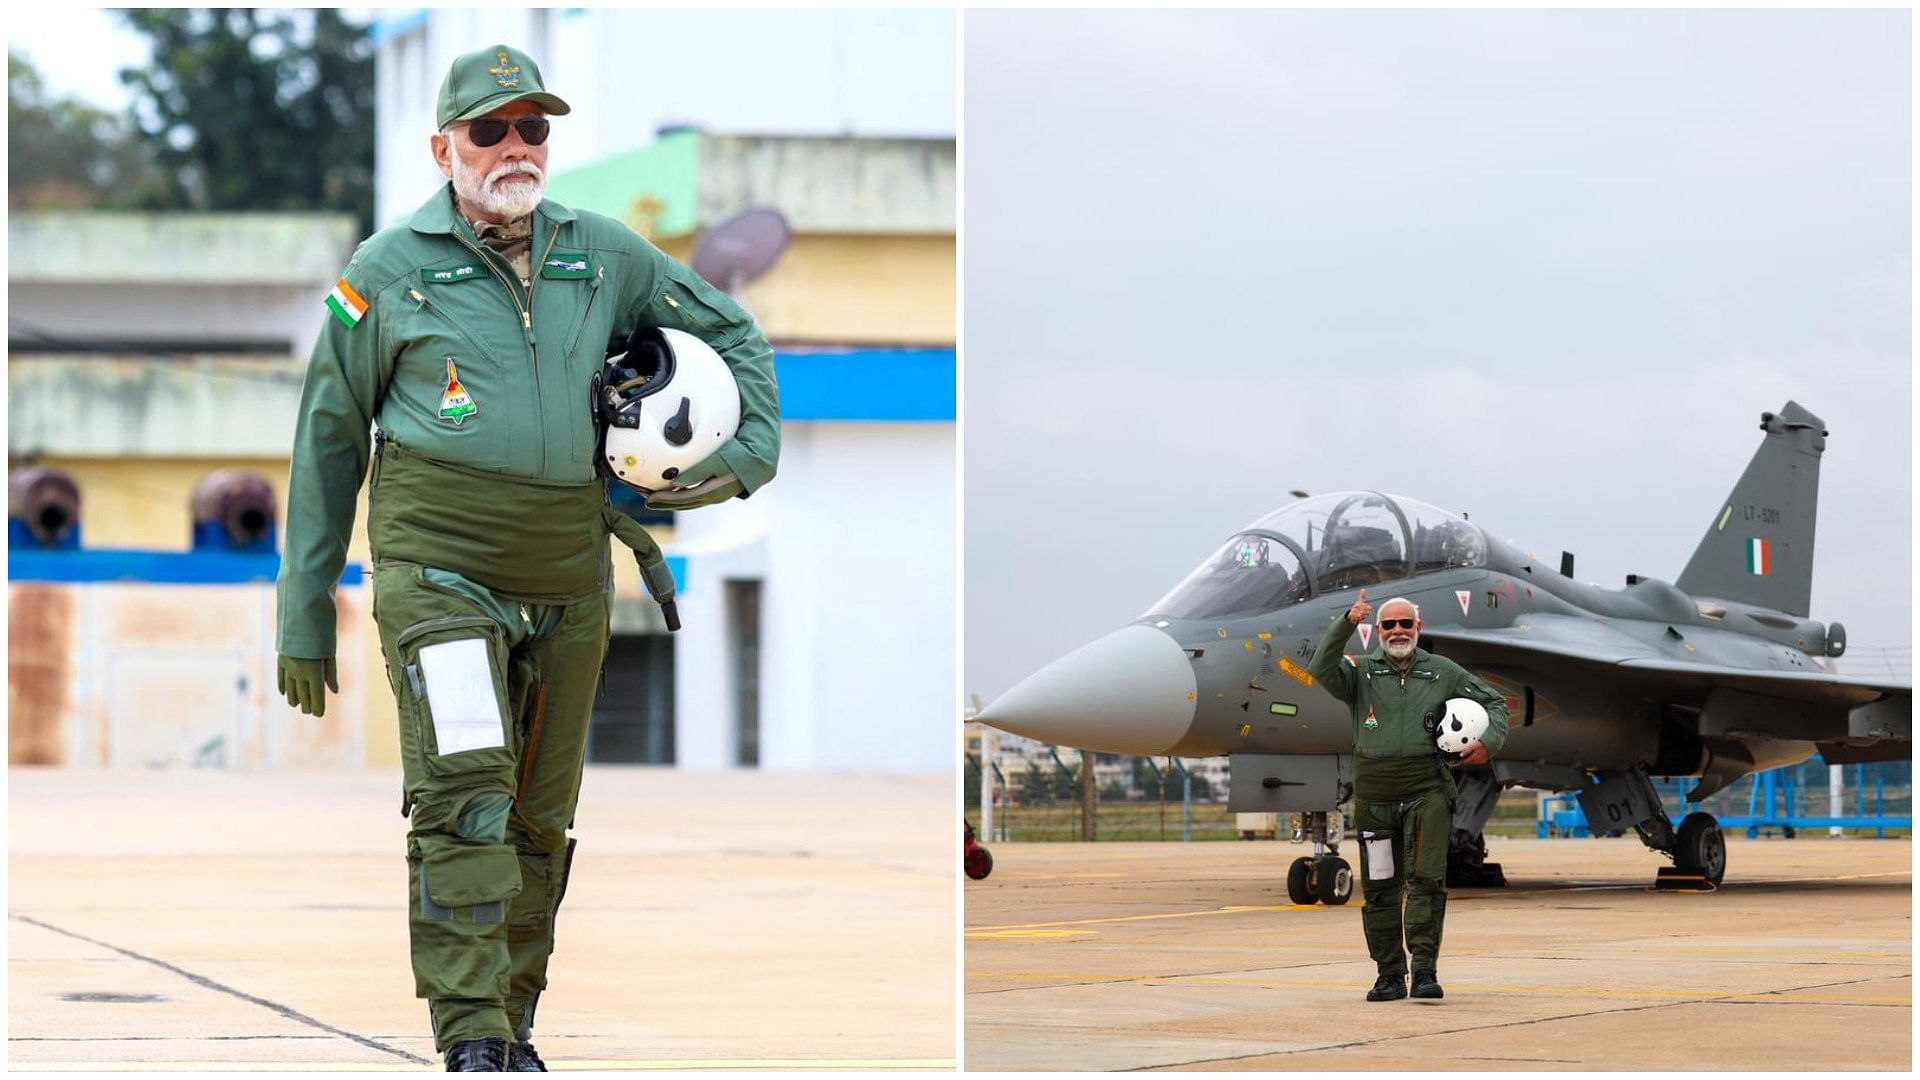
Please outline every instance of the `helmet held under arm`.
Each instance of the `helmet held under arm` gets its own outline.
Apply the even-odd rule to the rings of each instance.
[[[710,456],[737,433],[741,401],[733,375],[723,359],[703,341],[682,331],[656,327],[640,327],[630,336],[621,352],[611,355],[591,383],[592,408],[602,435],[595,465],[606,474],[648,495],[670,488],[679,473]]]

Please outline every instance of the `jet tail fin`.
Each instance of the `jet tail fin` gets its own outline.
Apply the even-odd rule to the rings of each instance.
[[[1824,422],[1791,400],[1779,413],[1763,413],[1761,426],[1766,436],[1675,584],[1686,593],[1767,607],[1803,617],[1809,614],[1819,466],[1827,435]]]

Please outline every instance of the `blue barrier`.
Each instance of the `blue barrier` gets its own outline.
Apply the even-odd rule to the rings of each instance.
[[[1876,837],[1883,838],[1887,829],[1912,829],[1912,816],[1888,816],[1885,806],[1885,777],[1874,777],[1874,813],[1865,813],[1866,767],[1855,765],[1852,785],[1856,811],[1853,815],[1815,816],[1796,813],[1800,793],[1799,768],[1824,764],[1817,756],[1806,764],[1754,774],[1746,815],[1719,818],[1722,830],[1745,829],[1748,838],[1758,838],[1764,830],[1777,829],[1789,839],[1800,829],[1842,828],[1875,830]],[[1536,837],[1591,837],[1592,831],[1574,793],[1559,793],[1541,800]],[[1676,822],[1700,806],[1686,801],[1684,793],[1691,780],[1680,778],[1654,782],[1662,797],[1663,807],[1669,803],[1667,784],[1673,784],[1672,802],[1680,809],[1669,814]]]

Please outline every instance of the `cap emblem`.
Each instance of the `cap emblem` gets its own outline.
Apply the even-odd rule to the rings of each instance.
[[[499,86],[503,88],[518,88],[520,80],[521,69],[518,65],[512,64],[506,51],[502,50],[497,53],[498,65],[489,69],[489,73],[495,76]]]

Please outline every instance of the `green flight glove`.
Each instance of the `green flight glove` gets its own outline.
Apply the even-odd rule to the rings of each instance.
[[[646,499],[647,506],[654,509],[679,511],[721,503],[744,493],[744,486],[729,472],[721,478],[708,477],[696,484],[691,483],[651,494]],[[682,476],[675,479],[677,485],[682,483]]]
[[[323,660],[292,657],[283,654],[278,657],[277,673],[279,689],[290,705],[309,715],[319,717],[324,715],[325,701],[322,684],[334,693],[339,693],[336,659],[329,657]]]

